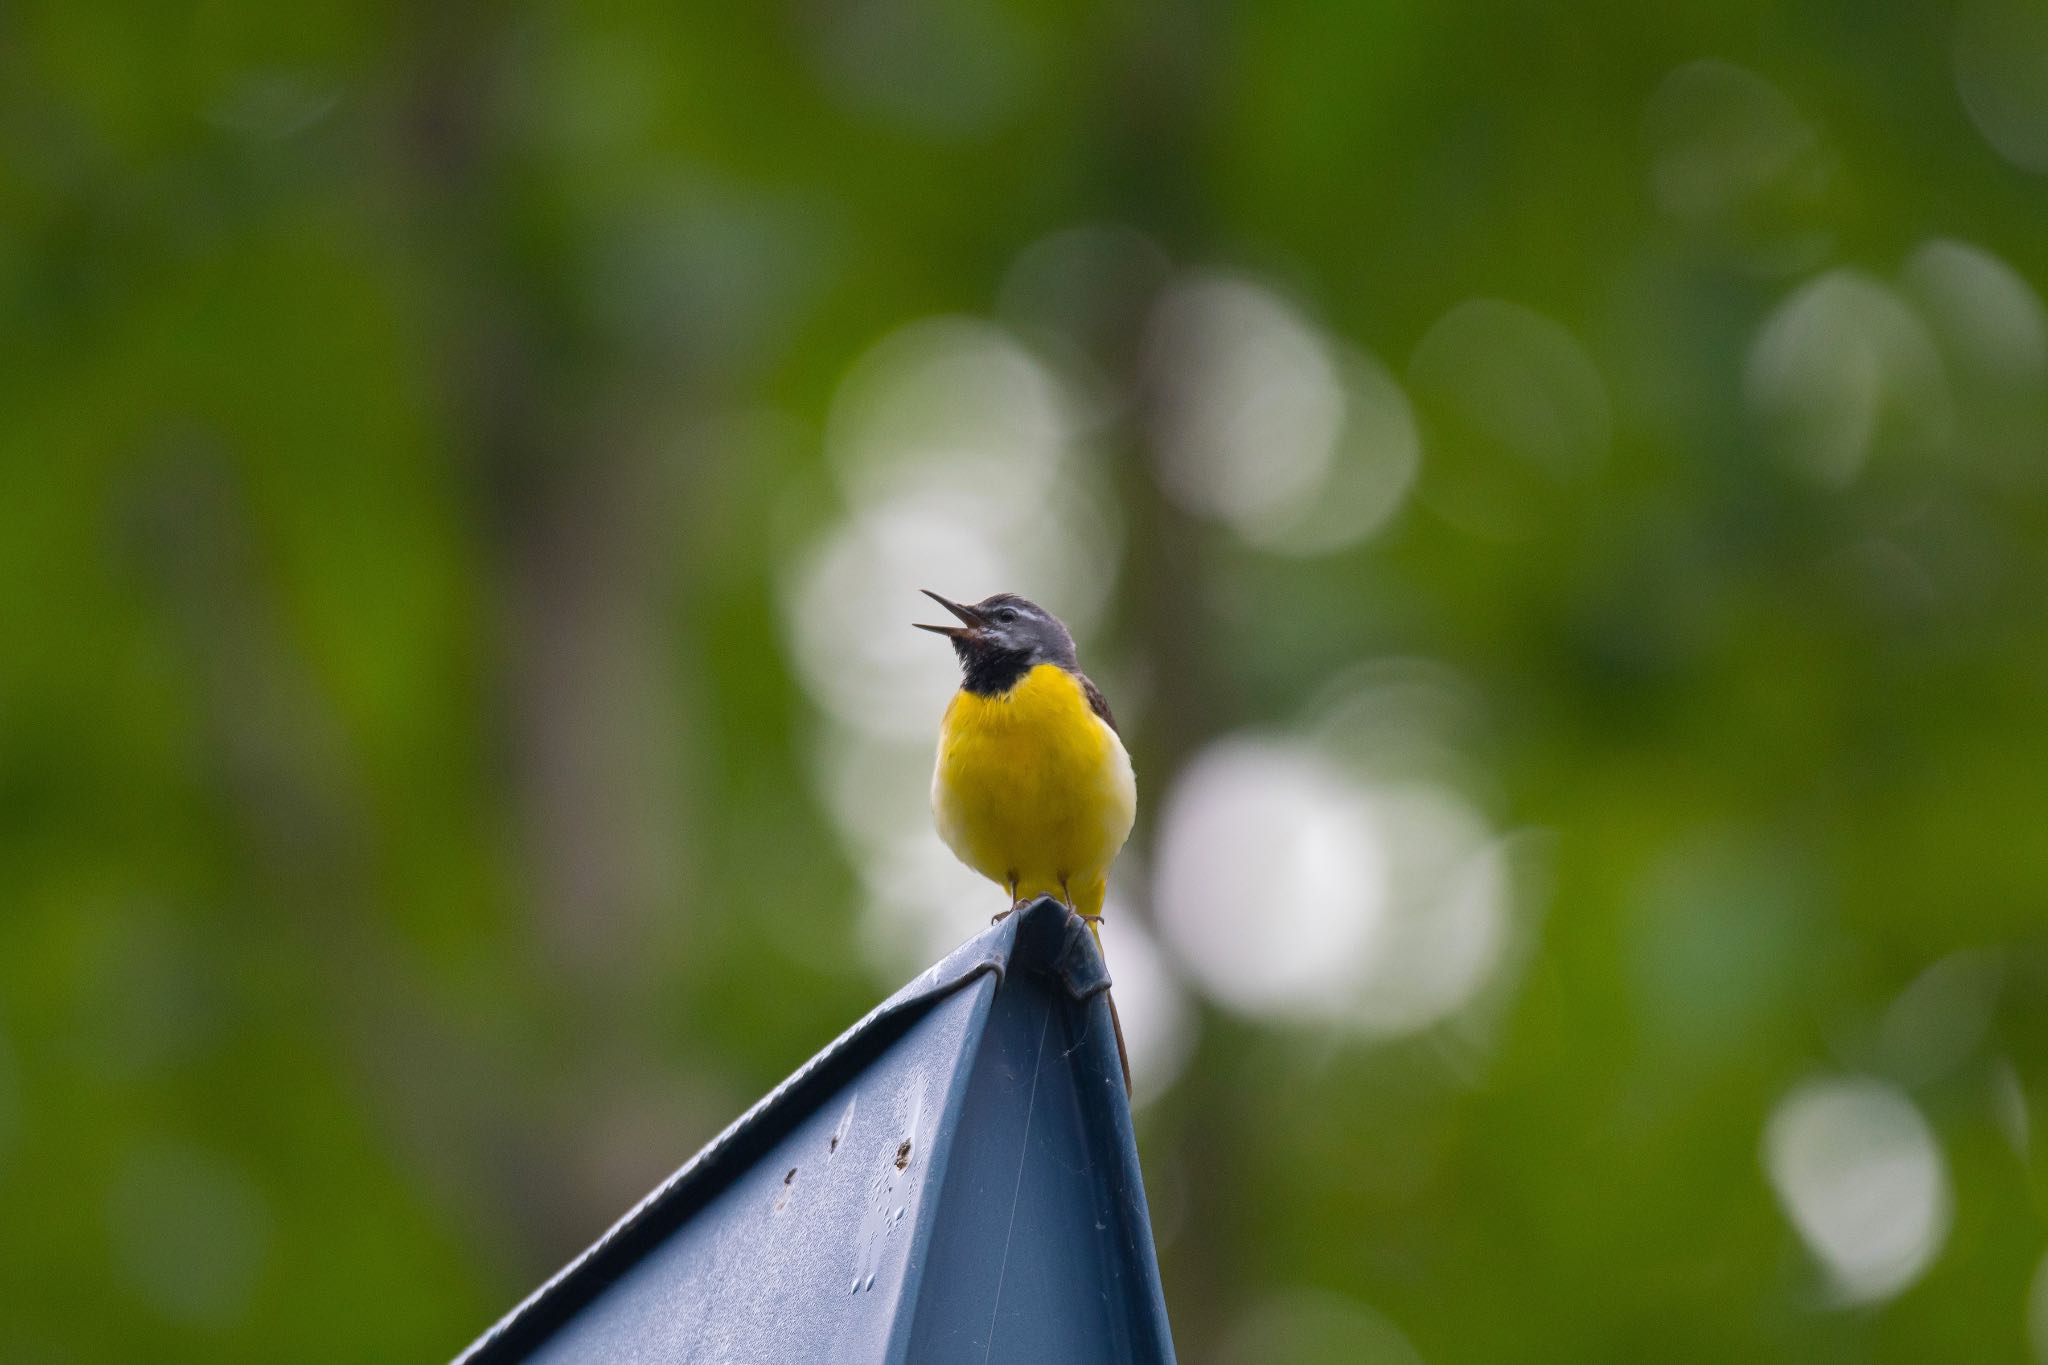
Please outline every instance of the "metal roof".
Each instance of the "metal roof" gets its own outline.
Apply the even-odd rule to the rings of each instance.
[[[693,1362],[1162,1362],[1174,1359],[1117,1046],[1104,993],[1111,983],[1088,928],[1055,900],[1040,899],[968,942],[885,1001],[737,1120],[596,1242],[462,1354],[463,1365],[516,1361]]]

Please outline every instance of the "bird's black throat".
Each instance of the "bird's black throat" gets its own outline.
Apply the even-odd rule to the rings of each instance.
[[[963,668],[962,689],[980,696],[996,696],[1008,692],[1039,662],[1038,651],[997,650],[977,647],[965,640],[955,640],[955,647]]]

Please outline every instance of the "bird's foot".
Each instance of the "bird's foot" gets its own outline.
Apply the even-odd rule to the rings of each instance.
[[[990,921],[991,925],[997,924],[1023,907],[1027,903],[1020,899],[1013,902],[1010,908],[993,915]]]

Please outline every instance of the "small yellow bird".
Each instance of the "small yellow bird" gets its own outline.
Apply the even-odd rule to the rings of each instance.
[[[964,676],[943,717],[932,789],[932,805],[939,834],[963,863],[1007,890],[1011,911],[1043,894],[1054,896],[1089,922],[1098,939],[1108,872],[1132,830],[1136,808],[1135,775],[1106,700],[1079,668],[1072,635],[1054,615],[1026,599],[1005,592],[965,606],[923,589],[962,624],[917,626],[951,639]]]
[[[1108,871],[1131,831],[1137,802],[1132,768],[1103,695],[1079,669],[1072,636],[1055,616],[1021,597],[1000,593],[968,607],[924,590],[963,624],[918,627],[950,638],[963,668],[963,679],[943,717],[931,802],[940,835],[963,863],[1008,890],[1012,910],[1040,895],[1052,895],[1094,923],[1099,923]]]

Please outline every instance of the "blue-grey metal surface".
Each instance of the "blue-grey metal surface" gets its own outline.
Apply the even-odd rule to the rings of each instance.
[[[998,992],[981,1043],[949,1161],[907,1357],[914,1361],[1072,1362],[1169,1360],[1171,1349],[1114,1033],[1105,1001],[1095,992],[1080,1009],[1064,990],[1005,989]],[[1039,931],[1062,927],[1050,917],[1020,929],[1020,956]],[[1062,948],[1084,952],[1086,964],[1099,963],[1085,928]]]
[[[1172,1351],[1106,992],[1109,980],[1086,926],[1054,901],[1040,900],[975,938],[891,997],[742,1117],[593,1246],[465,1352],[463,1362],[1076,1362],[1171,1361]]]

